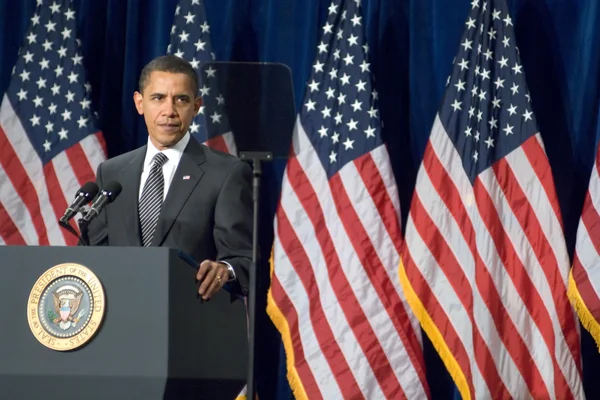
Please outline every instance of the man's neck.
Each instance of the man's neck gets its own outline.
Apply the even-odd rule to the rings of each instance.
[[[185,148],[189,142],[190,138],[190,134],[186,133],[178,142],[170,146],[164,146],[154,141],[150,135],[148,138],[148,146],[153,146],[156,151],[161,152],[166,150],[171,149],[177,150],[183,152]]]

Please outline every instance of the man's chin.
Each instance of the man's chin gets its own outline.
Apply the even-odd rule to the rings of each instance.
[[[172,133],[164,132],[160,132],[162,133],[153,137],[153,141],[156,147],[165,148],[171,147],[175,145],[184,137],[185,133],[181,133],[180,130]]]

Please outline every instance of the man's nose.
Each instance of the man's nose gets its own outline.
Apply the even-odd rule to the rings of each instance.
[[[162,114],[167,117],[171,117],[176,116],[176,111],[173,102],[169,101],[166,101],[162,109]]]

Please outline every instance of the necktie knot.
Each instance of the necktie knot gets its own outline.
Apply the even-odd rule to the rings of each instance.
[[[154,156],[153,161],[153,166],[161,167],[168,161],[168,157],[162,153],[158,153]]]

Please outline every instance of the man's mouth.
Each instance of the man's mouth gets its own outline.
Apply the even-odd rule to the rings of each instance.
[[[172,123],[167,123],[163,124],[158,124],[162,129],[170,131],[176,131],[180,129],[180,124]]]

